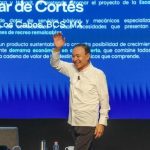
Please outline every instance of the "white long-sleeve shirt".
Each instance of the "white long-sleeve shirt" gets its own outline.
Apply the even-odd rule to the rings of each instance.
[[[107,126],[108,112],[110,110],[109,101],[108,90],[107,85],[106,78],[104,74],[101,70],[96,68],[91,65],[93,64],[89,64],[86,68],[79,72],[75,67],[73,63],[71,63],[65,62],[60,60],[60,53],[58,52],[53,52],[51,58],[51,65],[55,68],[60,72],[70,77],[70,91],[69,112],[68,123],[73,126],[96,126],[98,123]]]

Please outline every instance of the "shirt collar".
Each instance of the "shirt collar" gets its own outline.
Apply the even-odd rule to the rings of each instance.
[[[90,62],[87,67],[80,71],[77,72],[83,73],[81,72],[86,72],[91,69],[89,68],[92,68],[92,64]]]

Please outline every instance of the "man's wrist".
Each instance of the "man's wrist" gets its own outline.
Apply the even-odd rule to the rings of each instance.
[[[53,50],[55,52],[60,52],[60,48],[55,47]]]

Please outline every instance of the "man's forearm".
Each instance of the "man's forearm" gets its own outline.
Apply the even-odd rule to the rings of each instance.
[[[59,56],[60,51],[56,50],[58,49],[53,49],[52,54],[50,58],[50,63],[52,67],[57,68],[59,64],[60,59]]]

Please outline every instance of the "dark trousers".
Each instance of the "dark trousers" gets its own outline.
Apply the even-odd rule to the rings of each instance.
[[[73,150],[94,150],[94,144],[93,146],[94,139],[94,135],[95,127],[79,126],[70,126],[69,129],[70,127],[70,131],[72,135],[75,145],[75,149]]]

